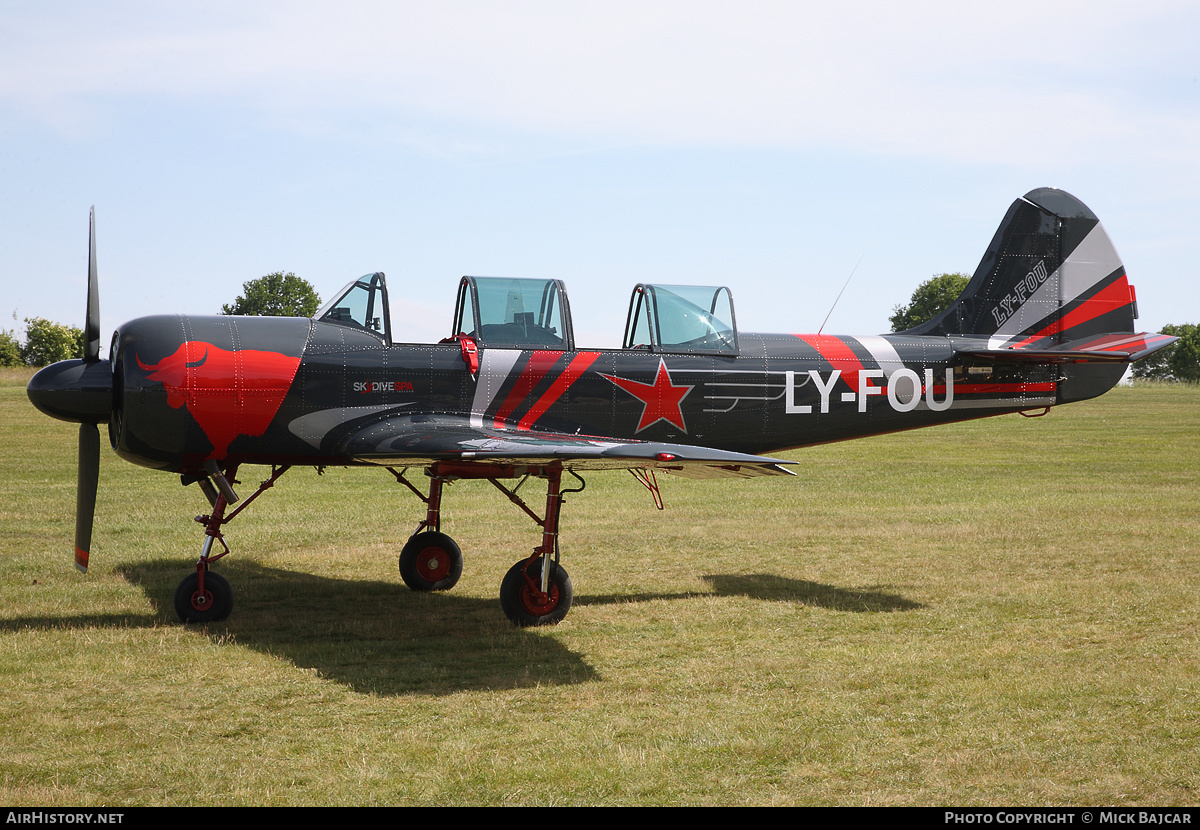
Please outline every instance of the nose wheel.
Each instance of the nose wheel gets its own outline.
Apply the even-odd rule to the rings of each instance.
[[[180,619],[186,623],[205,623],[221,621],[227,618],[232,610],[234,602],[231,586],[225,578],[215,572],[207,571],[203,574],[203,585],[201,586],[199,573],[191,573],[178,585],[174,598],[175,609]]]

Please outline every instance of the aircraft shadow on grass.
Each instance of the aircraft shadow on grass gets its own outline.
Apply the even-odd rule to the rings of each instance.
[[[745,575],[708,575],[704,577],[713,587],[716,593],[725,596],[741,595],[767,601],[786,601],[834,610],[860,612],[886,612],[909,611],[924,608],[922,604],[895,594],[872,589],[848,589],[805,580],[790,579],[767,574]]]
[[[241,611],[235,620],[190,629],[222,643],[250,648],[308,669],[361,693],[388,695],[427,694],[581,683],[599,679],[594,669],[554,638],[499,622],[494,610],[495,600],[449,594],[410,592],[399,582],[333,579],[239,560],[226,568],[238,576]],[[894,594],[868,589],[850,589],[770,575],[705,575],[717,596],[743,596],[765,601],[790,602],[836,610],[879,613],[920,609],[922,605]],[[2,629],[151,628],[174,620],[173,595],[177,564],[171,559],[120,565],[122,577],[145,592],[154,613],[102,614],[14,619],[1,624]],[[578,598],[580,606],[643,602],[662,599],[683,600],[705,594],[683,592]]]
[[[574,684],[596,679],[594,670],[557,640],[509,626],[496,618],[495,600],[442,593],[411,592],[398,581],[337,579],[239,561],[223,569],[238,577],[241,614],[227,623],[195,626],[195,631],[284,659],[361,692],[386,695],[419,694],[447,694],[467,690],[491,690],[538,685]],[[120,571],[128,581],[140,587],[154,606],[158,624],[173,621],[176,563],[166,559],[123,566]]]
[[[292,663],[362,693],[384,695],[431,694],[582,683],[598,678],[594,669],[554,638],[511,626],[495,613],[496,600],[447,594],[411,592],[399,581],[336,579],[270,567],[242,560],[223,569],[239,578],[238,598],[244,611],[231,621],[192,626],[186,629],[220,644],[248,648]],[[0,622],[0,630],[72,630],[88,628],[151,628],[177,625],[173,600],[179,563],[165,559],[118,564],[118,573],[145,593],[153,612],[21,617]]]
[[[741,596],[764,601],[789,602],[832,610],[876,613],[918,610],[926,606],[895,594],[872,589],[850,589],[804,580],[793,579],[767,574],[710,574],[703,577],[713,588],[713,594],[724,597]],[[665,599],[682,599],[707,595],[692,592],[673,594],[656,593],[622,594],[618,596],[576,597],[576,604],[580,606],[629,603]]]

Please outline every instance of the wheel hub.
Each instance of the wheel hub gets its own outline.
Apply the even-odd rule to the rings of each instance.
[[[420,575],[425,579],[431,582],[436,582],[446,577],[450,569],[450,556],[443,556],[443,551],[436,547],[428,547],[417,556],[416,562]]]
[[[558,587],[552,584],[547,594],[526,585],[521,594],[521,604],[528,613],[539,616],[543,616],[554,610],[558,603],[559,597]]]

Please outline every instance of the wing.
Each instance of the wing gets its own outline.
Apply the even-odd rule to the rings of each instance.
[[[693,478],[743,477],[795,474],[784,467],[795,462],[748,454],[677,444],[584,436],[532,430],[500,429],[471,423],[469,417],[399,413],[394,410],[369,413],[323,435],[321,450],[359,462],[387,466],[424,466],[439,461],[452,460],[483,464],[515,464],[542,465],[555,460],[575,470],[652,469]]]

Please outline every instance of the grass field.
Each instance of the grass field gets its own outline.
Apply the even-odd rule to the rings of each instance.
[[[104,448],[91,573],[81,577],[72,566],[76,427],[43,417],[26,402],[27,373],[7,372],[0,381],[0,803],[15,805],[249,804],[1192,805],[1200,802],[1200,387],[1127,387],[1036,419],[1008,417],[800,451],[799,478],[722,483],[662,479],[665,513],[627,473],[596,474],[565,506],[563,560],[575,583],[576,603],[563,625],[550,629],[514,630],[495,599],[503,572],[537,543],[534,526],[486,482],[460,482],[447,489],[444,527],[465,550],[465,576],[448,595],[408,592],[396,573],[396,555],[424,509],[383,470],[293,470],[226,529],[234,554],[217,566],[233,583],[237,604],[228,622],[204,628],[176,624],[172,593],[199,553],[204,496],[171,476],[128,465]],[[267,471],[251,467],[240,474],[250,489]]]

